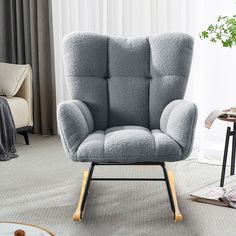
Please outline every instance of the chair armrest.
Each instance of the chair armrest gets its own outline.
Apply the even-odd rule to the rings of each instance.
[[[59,130],[64,149],[66,153],[72,160],[77,161],[77,157],[76,153],[81,142],[92,132],[94,128],[94,124],[93,119],[91,113],[85,103],[79,100],[73,100],[60,103],[57,110],[57,117]]]
[[[196,105],[190,102],[183,100],[174,100],[166,106],[162,113],[160,123],[160,127],[162,131],[163,132],[167,134],[173,139],[181,146],[183,153],[183,159],[187,157],[190,153],[192,148],[193,141],[195,128],[197,119],[197,109]]]

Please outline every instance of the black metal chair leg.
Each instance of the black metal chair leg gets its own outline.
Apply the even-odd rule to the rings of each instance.
[[[235,160],[236,144],[236,138],[234,133],[232,143],[232,149],[231,162],[231,166],[230,175],[234,175],[235,171]],[[233,126],[233,131],[235,131],[236,129],[236,123],[234,123]]]
[[[161,166],[163,170],[164,175],[167,189],[170,202],[171,208],[175,219],[175,207],[172,194],[169,180],[167,171],[164,162]]]
[[[224,155],[223,157],[222,170],[221,174],[220,187],[223,187],[224,185],[225,173],[227,161],[228,149],[230,134],[230,127],[227,127],[226,135],[225,144]]]
[[[88,193],[90,185],[93,172],[94,168],[94,164],[92,162],[91,165],[89,169],[88,178],[86,183],[84,195],[82,200],[81,209],[81,219],[82,217],[83,211],[85,206]]]

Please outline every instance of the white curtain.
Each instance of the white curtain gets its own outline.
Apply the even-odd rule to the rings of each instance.
[[[194,146],[197,154],[200,161],[216,163],[220,163],[222,158],[222,154],[226,125],[224,122],[216,121],[211,130],[204,129],[204,120],[210,111],[217,109],[224,109],[232,106],[236,106],[236,48],[230,49],[224,48],[219,44],[214,44],[199,39],[199,32],[206,28],[209,24],[215,22],[218,15],[232,15],[236,13],[236,6],[233,0],[197,0],[92,0],[53,0],[53,17],[55,57],[56,83],[56,87],[57,103],[65,100],[70,99],[63,72],[62,54],[61,47],[62,40],[65,35],[73,31],[90,31],[114,36],[135,37],[145,35],[153,35],[168,32],[185,32],[192,35],[195,40],[194,54],[191,73],[185,98],[194,102],[198,105],[199,113],[195,142]]]

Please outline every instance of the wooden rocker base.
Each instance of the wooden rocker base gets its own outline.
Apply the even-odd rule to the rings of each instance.
[[[173,199],[175,209],[175,213],[173,213],[174,221],[177,222],[181,222],[183,219],[183,217],[179,209],[178,204],[176,191],[174,177],[173,171],[168,171],[168,175],[170,186],[171,191]]]
[[[81,188],[79,202],[76,210],[73,216],[73,220],[76,221],[80,221],[82,218],[82,208],[81,208],[85,193],[85,190],[88,179],[89,171],[86,171],[86,169],[83,173],[83,178]]]
[[[175,222],[180,222],[184,219],[179,209],[177,199],[175,184],[174,179],[174,175],[172,171],[167,171],[164,162],[158,162],[156,163],[134,163],[130,164],[124,163],[125,164],[119,163],[91,163],[90,169],[83,172],[83,177],[79,201],[77,208],[73,216],[73,221],[78,221],[82,220],[85,206],[89,188],[91,180],[92,181],[146,181],[165,181],[166,183],[168,193],[171,207],[173,216]],[[159,165],[163,168],[164,178],[109,178],[92,178],[93,170],[95,166],[96,165]]]

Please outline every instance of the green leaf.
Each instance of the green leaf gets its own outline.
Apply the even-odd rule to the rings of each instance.
[[[209,36],[207,31],[203,31],[202,33],[201,31],[201,37],[204,38],[208,38]]]
[[[215,24],[210,24],[207,28],[206,30],[202,31],[199,35],[200,38],[203,39],[207,39],[212,42],[214,43],[219,42],[221,42],[224,47],[228,47],[230,48],[235,45],[236,45],[236,15],[231,16],[233,17],[225,16],[221,16],[220,14],[217,19],[217,23]]]

